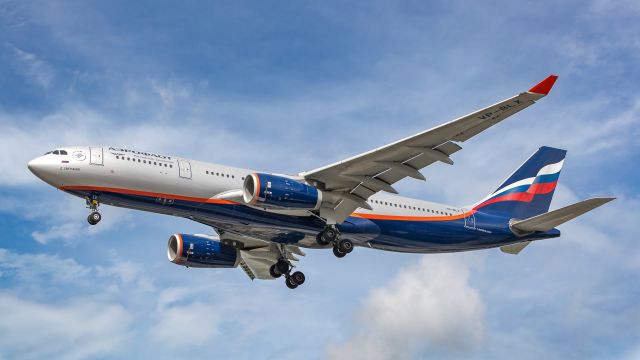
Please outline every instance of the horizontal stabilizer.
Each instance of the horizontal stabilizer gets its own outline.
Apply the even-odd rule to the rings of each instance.
[[[528,245],[529,245],[530,241],[522,241],[524,242],[514,243],[516,244],[505,245],[500,247],[501,251],[505,253],[516,255],[520,252]]]
[[[518,235],[523,235],[537,231],[547,231],[552,229],[559,225],[564,223],[598,207],[615,199],[611,197],[602,197],[600,198],[594,198],[582,201],[556,210],[539,215],[523,220],[517,220],[510,223],[511,230]]]

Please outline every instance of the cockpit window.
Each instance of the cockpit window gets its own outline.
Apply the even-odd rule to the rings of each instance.
[[[47,155],[52,153],[52,151],[48,151],[50,152],[47,152],[43,155]]]
[[[68,155],[67,151],[65,150],[60,150],[60,155]]]
[[[59,150],[54,150],[53,153],[55,155],[59,155]]]

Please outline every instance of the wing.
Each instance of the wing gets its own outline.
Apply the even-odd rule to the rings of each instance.
[[[273,242],[261,240],[253,237],[226,232],[220,235],[220,239],[226,243],[230,243],[236,245],[241,244],[239,252],[241,258],[239,265],[251,280],[258,279],[269,280],[273,279],[268,269],[280,259],[285,259],[291,262],[299,261],[296,255],[305,257],[305,253],[300,250],[298,246],[281,244]]]
[[[320,209],[320,216],[326,219],[328,223],[341,223],[357,208],[371,208],[365,201],[372,195],[379,191],[398,193],[391,185],[408,176],[421,180],[425,179],[419,170],[437,161],[453,164],[450,155],[462,149],[457,143],[465,141],[512,115],[531,105],[548,94],[558,76],[551,75],[528,91],[447,123],[351,158],[301,174],[307,181],[321,189],[334,200],[331,204]]]

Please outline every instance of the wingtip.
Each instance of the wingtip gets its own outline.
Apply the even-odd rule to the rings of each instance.
[[[550,75],[542,81],[530,89],[528,92],[533,93],[544,95],[548,94],[552,88],[558,77],[557,75]]]

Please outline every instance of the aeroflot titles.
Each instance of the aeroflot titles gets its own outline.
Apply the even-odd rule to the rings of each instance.
[[[146,156],[150,156],[163,159],[171,160],[171,157],[152,153],[142,152],[133,150],[117,148],[110,147],[109,150],[113,151],[130,153],[140,155]]]

